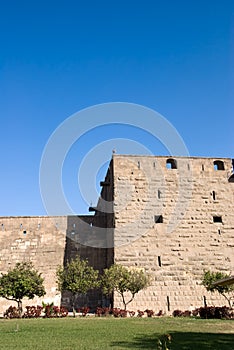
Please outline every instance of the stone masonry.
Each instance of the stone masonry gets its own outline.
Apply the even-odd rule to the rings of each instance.
[[[23,299],[23,306],[30,305],[40,305],[43,301],[47,303],[54,302],[55,305],[65,305],[70,311],[71,307],[69,293],[60,294],[57,289],[56,278],[56,272],[58,265],[62,265],[79,255],[83,259],[88,259],[90,265],[101,271],[106,267],[113,263],[113,249],[102,248],[105,244],[105,237],[101,237],[96,234],[96,229],[103,224],[107,225],[104,216],[100,217],[96,216],[77,216],[47,217],[40,216],[36,217],[0,217],[0,233],[1,237],[0,254],[0,272],[5,273],[18,262],[25,261],[31,261],[36,269],[42,273],[46,290],[46,295],[41,298],[35,297],[33,300]],[[102,305],[103,301],[103,297],[101,291],[95,291],[95,293],[91,292],[86,296],[77,299],[77,307],[87,303],[93,310],[98,305]],[[11,305],[15,305],[15,302],[0,298],[0,315]]]
[[[101,271],[115,262],[125,266],[143,269],[152,276],[151,286],[137,294],[134,301],[129,305],[129,310],[147,309],[169,313],[176,309],[189,309],[202,306],[206,296],[207,304],[224,305],[226,300],[216,294],[208,293],[200,283],[204,269],[233,273],[234,222],[233,203],[234,198],[233,163],[231,159],[140,156],[126,156],[114,154],[109,166],[105,180],[101,182],[102,190],[96,207],[90,209],[95,215],[83,216],[39,217],[0,217],[0,272],[4,273],[19,261],[30,260],[45,278],[46,295],[43,299],[24,300],[24,305],[37,304],[43,302],[54,302],[57,306],[61,303],[69,308],[70,304],[69,293],[61,296],[56,289],[56,270],[58,265],[64,264],[78,254],[83,258],[87,258],[90,264]],[[90,305],[94,310],[97,305],[104,305],[108,302],[99,290],[76,302]],[[0,314],[10,305],[15,304],[0,297]],[[114,307],[122,307],[121,299],[116,293],[113,297]]]
[[[55,272],[58,264],[63,264],[66,239],[66,230],[65,230],[67,218],[63,217],[54,218],[50,217],[0,217],[0,233],[1,237],[0,256],[0,273],[6,273],[11,268],[13,268],[17,262],[26,261],[30,260],[38,270],[42,273],[45,280],[46,292],[46,296],[41,300],[36,298],[32,301],[25,300],[23,305],[34,305],[41,304],[42,300],[46,302],[53,302],[58,305],[60,302],[60,296],[56,290],[55,276]],[[4,312],[8,306],[12,305],[16,306],[14,302],[7,301],[6,299],[0,298],[0,313]]]
[[[225,299],[216,294],[207,293],[205,289],[201,284],[201,278],[204,270],[221,271],[227,273],[233,273],[234,263],[233,251],[234,243],[234,214],[233,210],[234,192],[234,184],[230,179],[233,167],[231,159],[194,158],[139,156],[122,156],[114,155],[113,160],[114,187],[115,241],[114,259],[116,263],[144,269],[152,275],[152,285],[147,289],[138,293],[129,308],[144,310],[148,308],[156,311],[161,309],[168,313],[176,309],[190,309],[202,306],[205,295],[208,304],[225,305]],[[121,299],[115,294],[115,306],[121,306]]]

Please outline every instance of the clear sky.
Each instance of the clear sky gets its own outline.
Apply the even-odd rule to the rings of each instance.
[[[0,216],[11,215],[45,215],[39,187],[39,171],[42,152],[51,134],[65,119],[83,108],[98,104],[117,101],[135,103],[154,109],[170,121],[180,134],[192,156],[233,157],[234,65],[234,0],[213,0],[121,1],[27,1],[0,1],[0,107],[1,129],[0,145],[1,155],[0,188]],[[84,156],[98,143],[114,138],[128,138],[150,147],[157,156],[167,154],[166,150],[145,133],[126,126],[112,127],[99,127],[72,147],[64,163],[63,176],[64,191],[75,212],[85,213],[89,204],[80,198],[77,180],[77,171]],[[98,180],[103,177],[104,166],[98,173]],[[89,202],[95,203],[96,198],[89,198]],[[110,159],[112,145],[108,145]]]

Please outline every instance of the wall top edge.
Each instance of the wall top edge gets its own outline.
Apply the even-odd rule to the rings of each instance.
[[[50,219],[57,218],[62,218],[64,219],[72,217],[84,217],[91,216],[91,217],[94,215],[60,215],[54,216],[38,215],[29,216],[31,215],[24,216],[20,215],[22,216],[13,215],[15,216],[1,216],[0,214],[0,219],[4,219],[5,218],[9,219],[12,218],[12,219],[19,218],[25,219],[30,218],[28,219],[36,218],[45,219],[52,218]]]
[[[130,155],[122,154],[114,154],[113,153],[112,158],[118,158],[116,157],[123,158],[157,158],[166,159],[171,158],[190,159],[195,159],[200,160],[198,159],[216,160],[232,160],[232,158],[228,157],[207,157],[201,156],[203,157],[195,156],[186,156],[168,155],[161,156],[157,155],[134,155],[128,154]]]

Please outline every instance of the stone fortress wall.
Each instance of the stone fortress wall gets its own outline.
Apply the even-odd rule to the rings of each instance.
[[[41,271],[45,280],[46,291],[47,295],[42,299],[35,298],[32,302],[24,300],[23,306],[32,304],[34,305],[41,304],[41,301],[50,302],[54,301],[55,305],[60,303],[60,297],[56,290],[55,277],[55,272],[58,264],[63,264],[66,239],[66,227],[67,217],[61,217],[55,218],[49,217],[0,217],[0,224],[1,247],[0,252],[0,272],[5,273],[18,262],[31,260],[37,270]],[[0,313],[4,312],[8,306],[13,305],[17,306],[15,302],[7,301],[6,299],[0,298]]]
[[[168,314],[175,309],[186,309],[202,306],[205,295],[209,304],[224,305],[225,301],[216,294],[212,295],[201,286],[201,277],[204,269],[218,270],[233,274],[234,220],[233,206],[234,194],[234,183],[232,183],[232,160],[228,159],[138,156],[123,156],[114,154],[109,166],[105,180],[101,183],[102,191],[96,208],[89,208],[95,215],[79,216],[45,217],[0,217],[0,272],[5,273],[19,261],[30,260],[45,278],[46,296],[40,299],[24,300],[24,305],[37,304],[53,301],[57,305],[61,303],[69,308],[70,303],[69,294],[60,295],[56,289],[56,270],[58,265],[65,263],[78,254],[83,258],[87,258],[90,264],[101,271],[115,262],[129,267],[142,268],[152,275],[152,285],[146,290],[138,293],[129,308],[134,310],[150,308],[156,311],[161,309]],[[93,307],[107,303],[100,292],[95,292],[78,301]],[[13,303],[0,297],[0,314]],[[114,295],[114,307],[123,307],[118,295]]]
[[[41,298],[35,297],[33,300],[23,299],[23,307],[27,305],[41,305],[42,301],[59,305],[61,303],[69,309],[71,309],[70,297],[69,293],[60,294],[57,289],[56,278],[56,272],[58,265],[63,265],[78,255],[83,259],[88,259],[89,263],[96,269],[102,271],[106,266],[110,266],[113,262],[113,249],[102,248],[105,244],[105,237],[101,237],[96,234],[96,228],[102,225],[105,221],[103,217],[91,216],[77,216],[47,217],[40,216],[36,217],[0,217],[0,233],[1,237],[0,256],[0,272],[5,273],[18,262],[27,261],[31,261],[36,269],[43,274],[46,295]],[[77,307],[84,303],[94,308],[98,305],[101,305],[103,297],[101,291],[94,293],[90,293],[84,298],[77,298]],[[15,302],[0,298],[0,315],[11,305],[17,306]]]
[[[139,292],[129,308],[145,310],[147,308],[169,312],[179,308],[183,310],[202,306],[205,295],[208,304],[225,305],[225,299],[216,294],[207,293],[205,289],[201,284],[201,278],[204,270],[221,271],[227,273],[233,273],[234,267],[234,214],[233,210],[234,194],[234,184],[231,177],[233,167],[231,159],[224,159],[139,156],[122,156],[114,155],[113,160],[114,185],[115,243],[114,259],[116,263],[144,269],[152,275],[152,284],[147,290]],[[121,299],[115,294],[115,306],[121,306]]]

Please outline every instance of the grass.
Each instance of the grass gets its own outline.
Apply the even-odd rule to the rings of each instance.
[[[196,349],[229,350],[234,349],[234,320],[206,320],[191,318],[172,318],[168,317],[160,318],[142,318],[122,319],[109,317],[105,318],[87,318],[44,319],[0,320],[0,349],[35,350],[47,350],[100,349],[159,349],[157,343],[159,339],[163,339],[164,334],[169,333],[172,337],[172,341],[168,345],[169,349],[177,350]]]

